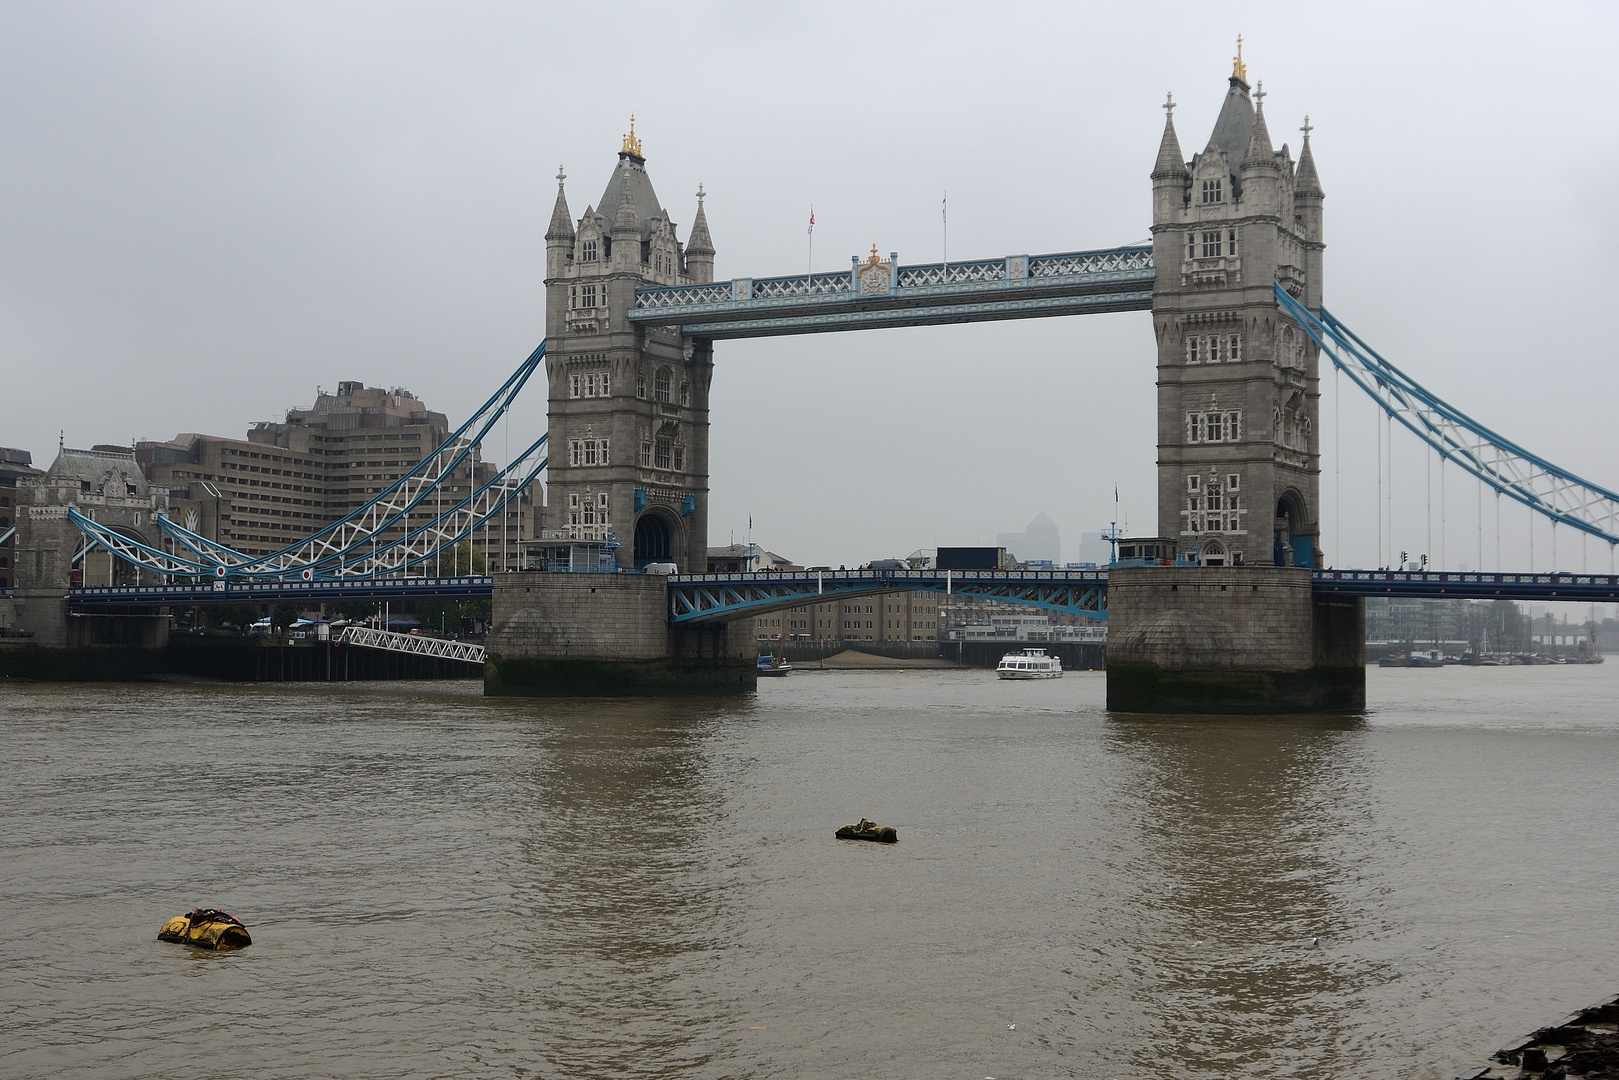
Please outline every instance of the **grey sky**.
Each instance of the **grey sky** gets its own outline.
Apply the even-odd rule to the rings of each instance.
[[[408,387],[456,419],[476,407],[543,336],[543,239],[561,162],[575,217],[601,194],[632,111],[657,191],[686,236],[702,181],[722,278],[802,271],[812,201],[817,269],[837,268],[873,244],[913,262],[940,256],[940,194],[948,188],[952,259],[1101,247],[1146,238],[1164,91],[1174,90],[1183,151],[1201,150],[1222,98],[1235,34],[1243,33],[1250,78],[1264,80],[1270,132],[1296,149],[1307,112],[1327,203],[1327,306],[1409,373],[1498,430],[1597,482],[1619,487],[1611,430],[1617,388],[1606,316],[1616,282],[1616,136],[1608,102],[1617,15],[1610,5],[1332,5],[689,5],[530,5],[8,4],[0,9],[0,440],[50,461],[60,428],[71,446],[204,431],[235,436],[345,378]],[[1148,315],[1140,314],[720,343],[713,401],[712,542],[746,533],[803,562],[853,563],[941,543],[989,542],[1045,510],[1073,542],[1110,518],[1115,480],[1136,533],[1153,527],[1154,351]],[[1325,546],[1333,563],[1371,565],[1376,557],[1370,404],[1343,401],[1342,524],[1335,517],[1331,376],[1323,403]],[[1397,438],[1396,547],[1425,547],[1423,456]],[[1449,476],[1449,562],[1477,562],[1474,488]],[[512,419],[512,442],[545,422],[540,390]],[[1522,512],[1507,510],[1507,563],[1527,561]],[[1578,568],[1578,543],[1568,537],[1559,562]]]

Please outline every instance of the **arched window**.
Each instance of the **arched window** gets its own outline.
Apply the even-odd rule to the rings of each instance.
[[[682,406],[688,406],[690,402],[689,383],[683,380],[680,385],[679,392],[679,404]]]
[[[654,393],[655,399],[660,402],[669,402],[671,397],[672,371],[667,367],[661,367],[655,372]]]
[[[594,262],[598,260],[597,249],[597,242],[594,238],[582,241],[581,247],[582,249],[581,260],[584,262]]]

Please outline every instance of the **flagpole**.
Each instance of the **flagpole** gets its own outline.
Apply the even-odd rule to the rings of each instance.
[[[814,215],[813,204],[811,205],[810,215],[808,229],[808,252],[807,277],[812,277],[813,273],[813,229],[815,221]]]
[[[943,261],[944,277],[948,279],[948,236],[947,199],[948,193],[946,188],[943,194],[941,205],[943,240]]]

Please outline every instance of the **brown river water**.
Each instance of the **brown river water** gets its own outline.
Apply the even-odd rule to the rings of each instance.
[[[1509,1040],[1619,989],[1615,810],[1619,805],[1619,662],[1597,667],[1369,671],[1369,715],[1349,719],[1145,718],[1107,714],[1102,674],[1006,685],[984,671],[798,672],[748,700],[625,702],[484,699],[477,684],[197,685],[0,685],[0,1069],[5,1077],[803,1077],[998,1078],[1451,1078]],[[236,954],[208,954],[155,940],[164,919],[198,905],[223,907],[248,923],[256,944]],[[862,815],[899,829],[897,846],[835,841],[833,829]]]

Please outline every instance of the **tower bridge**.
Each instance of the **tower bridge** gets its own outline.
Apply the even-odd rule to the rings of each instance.
[[[90,511],[40,504],[18,513],[18,553],[21,608],[61,605],[72,558],[94,544],[143,569],[158,585],[73,590],[71,604],[88,611],[254,596],[491,594],[490,693],[659,692],[751,688],[754,614],[823,597],[903,589],[960,590],[1110,620],[1109,705],[1119,708],[1236,711],[1357,709],[1364,701],[1362,597],[1372,595],[1615,600],[1615,576],[1325,570],[1320,527],[1320,364],[1322,355],[1444,460],[1557,524],[1619,544],[1619,495],[1540,458],[1455,409],[1377,353],[1323,306],[1324,195],[1305,118],[1298,155],[1271,140],[1262,90],[1237,58],[1205,148],[1188,159],[1181,150],[1171,97],[1151,171],[1151,242],[1094,250],[912,265],[874,249],[839,272],[714,280],[715,249],[702,188],[686,240],[655,192],[633,120],[600,200],[573,215],[562,170],[545,241],[546,340],[470,421],[407,477],[338,523],[267,556],[247,557],[165,519],[160,509],[107,498]],[[550,483],[540,531],[547,542],[606,547],[620,572],[670,560],[687,569],[705,566],[708,534],[710,392],[716,340],[1150,309],[1156,350],[1158,528],[1194,565],[1114,567],[1108,572],[965,577],[928,571],[787,575],[504,574],[458,586],[423,576],[433,556],[477,528],[544,470]],[[548,429],[486,485],[443,503],[444,480],[544,365]],[[154,513],[163,541],[141,539],[145,512]]]

